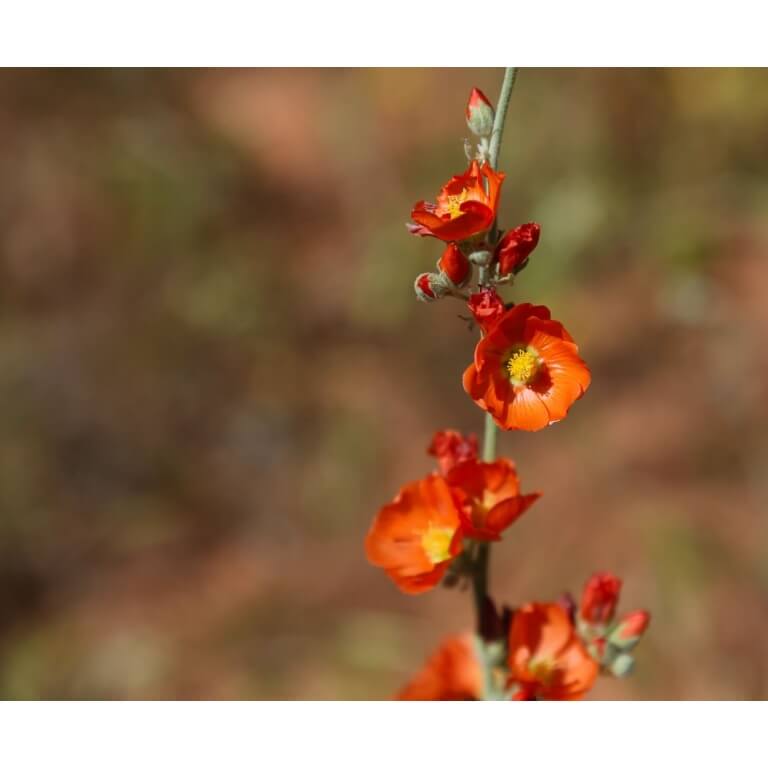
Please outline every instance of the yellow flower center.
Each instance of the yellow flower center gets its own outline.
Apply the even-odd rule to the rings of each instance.
[[[428,530],[422,535],[421,542],[424,551],[428,558],[433,564],[437,564],[451,558],[450,546],[456,529],[441,527],[435,527],[430,524]]]
[[[534,378],[538,370],[538,357],[536,353],[528,349],[518,349],[510,356],[505,365],[509,377],[515,384],[527,384]]]
[[[468,194],[465,188],[460,194],[454,195],[449,195],[445,204],[445,208],[451,219],[455,219],[462,213],[460,209],[461,204],[466,201]]]
[[[545,685],[551,684],[555,674],[555,664],[553,660],[548,658],[533,658],[529,664],[529,670],[535,678]]]

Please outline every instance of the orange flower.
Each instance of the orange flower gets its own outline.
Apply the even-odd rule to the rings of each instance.
[[[500,459],[492,463],[480,462],[475,460],[462,462],[451,469],[446,478],[449,484],[460,491],[463,503],[462,510],[462,525],[465,535],[481,540],[496,541],[500,539],[500,533],[516,520],[541,496],[540,492],[521,496],[519,479],[513,462],[507,459]]]
[[[592,575],[585,585],[581,600],[580,615],[583,620],[592,624],[607,624],[613,619],[621,591],[622,581],[610,572],[599,572]]]
[[[398,694],[397,699],[404,700],[436,701],[441,700],[477,700],[481,697],[482,687],[482,675],[481,668],[475,653],[473,636],[469,633],[446,638],[435,653],[430,657],[425,666]]]
[[[578,348],[561,324],[551,319],[547,307],[522,304],[507,310],[479,342],[475,350],[474,361],[466,370],[463,377],[463,388],[482,408],[490,413],[501,429],[537,431],[564,418],[570,407],[589,387],[591,376],[588,368],[578,355]]]
[[[592,688],[600,667],[583,646],[565,610],[557,604],[529,603],[515,611],[510,629],[509,640],[508,663],[511,675],[509,681],[519,684],[520,690],[515,696],[519,699],[534,699],[573,700],[581,698]]]
[[[476,161],[472,161],[467,171],[462,176],[455,176],[443,186],[435,204],[421,201],[414,206],[411,215],[416,224],[409,227],[412,233],[424,236],[430,235],[447,242],[454,241],[461,241],[488,230],[496,217],[500,188],[505,174],[494,172],[486,162],[480,167]],[[486,193],[485,181],[489,187]]]
[[[421,480],[404,486],[393,502],[384,506],[374,520],[366,539],[366,552],[369,562],[382,568],[402,591],[411,594],[427,591],[439,583],[451,560],[460,553],[462,537],[457,499],[443,477],[431,475]]]
[[[457,464],[464,461],[476,459],[478,454],[478,440],[476,435],[472,434],[465,436],[455,430],[443,430],[435,433],[427,451],[429,455],[436,457],[441,474],[444,475]]]

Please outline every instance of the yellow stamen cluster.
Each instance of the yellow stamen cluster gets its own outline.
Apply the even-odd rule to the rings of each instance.
[[[460,194],[454,195],[450,195],[447,197],[447,201],[445,205],[446,211],[452,220],[462,214],[460,208],[461,204],[467,200],[468,194],[465,188]]]
[[[529,670],[535,678],[545,685],[551,684],[555,674],[555,666],[554,661],[548,658],[533,658],[528,666]]]
[[[510,378],[514,383],[525,384],[529,383],[536,375],[538,368],[538,358],[535,353],[527,349],[518,349],[510,356],[505,365],[508,374]]]
[[[437,564],[451,558],[450,546],[455,530],[450,528],[432,526],[431,523],[428,529],[422,536],[421,543],[424,551],[428,558],[433,564]]]

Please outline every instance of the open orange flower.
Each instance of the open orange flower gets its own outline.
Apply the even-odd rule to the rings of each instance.
[[[442,188],[435,203],[420,201],[413,208],[411,216],[416,224],[409,227],[412,233],[424,236],[432,236],[447,242],[464,240],[488,230],[495,219],[498,205],[500,188],[505,174],[495,172],[486,162],[480,167],[477,161],[472,161],[467,171],[462,175],[453,177]],[[489,188],[486,192],[485,182]]]
[[[429,590],[439,583],[451,560],[460,553],[462,536],[458,503],[455,494],[442,477],[435,474],[404,486],[393,502],[380,509],[368,533],[365,544],[369,563],[382,567],[403,593],[415,594]]]
[[[516,520],[540,497],[540,493],[520,495],[520,482],[513,462],[507,459],[500,459],[490,463],[473,460],[459,463],[449,471],[446,478],[449,484],[459,490],[463,502],[462,509],[462,525],[465,535],[481,540],[496,541],[500,539],[500,533]]]
[[[467,633],[446,638],[435,653],[429,658],[425,666],[399,693],[397,699],[404,700],[436,701],[445,700],[477,700],[481,698],[482,686],[482,671],[475,652],[473,635]]]
[[[599,666],[583,646],[565,610],[558,604],[529,603],[515,611],[509,633],[508,665],[510,670],[510,681],[521,686],[514,698],[525,699],[573,700],[582,698],[592,687],[599,671]]]
[[[572,404],[584,394],[591,381],[589,369],[578,355],[578,347],[560,323],[550,319],[550,312],[546,307],[521,304],[506,311],[479,342],[475,350],[474,361],[466,370],[463,377],[464,390],[490,415],[501,429],[536,431],[565,417]]]

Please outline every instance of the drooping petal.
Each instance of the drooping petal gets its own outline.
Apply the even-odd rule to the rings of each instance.
[[[549,425],[551,421],[550,413],[539,394],[530,388],[525,386],[515,389],[513,398],[508,404],[506,419],[501,420],[493,413],[494,419],[499,426],[504,429],[519,429],[527,431],[537,431]]]
[[[497,504],[490,510],[486,518],[485,524],[488,531],[495,533],[501,533],[524,514],[527,510],[541,495],[540,493],[533,493],[508,499]]]

